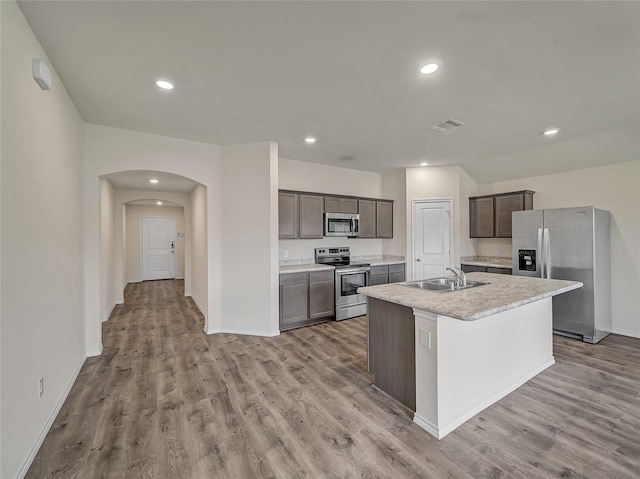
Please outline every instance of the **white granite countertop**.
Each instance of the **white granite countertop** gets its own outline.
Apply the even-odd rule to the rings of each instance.
[[[358,288],[358,292],[370,297],[463,320],[477,320],[504,311],[519,307],[525,304],[573,290],[583,286],[581,282],[524,277],[499,274],[474,272],[467,275],[468,280],[490,283],[485,285],[458,291],[448,292],[439,292],[403,286],[404,282]]]
[[[477,266],[500,268],[505,268],[512,269],[512,258],[508,257],[489,257],[478,256],[474,257],[461,257],[461,264]]]
[[[312,263],[305,264],[283,265],[279,265],[280,274],[307,272],[327,270],[334,270],[334,267],[329,265],[324,265]]]

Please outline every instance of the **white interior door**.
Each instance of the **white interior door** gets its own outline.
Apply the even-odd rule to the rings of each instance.
[[[176,222],[175,218],[163,217],[141,217],[141,248],[142,280],[172,279],[175,278],[175,236]]]
[[[432,277],[445,276],[446,268],[451,266],[452,256],[452,200],[414,200],[413,205],[412,241],[413,247],[413,254],[412,273],[413,281]]]

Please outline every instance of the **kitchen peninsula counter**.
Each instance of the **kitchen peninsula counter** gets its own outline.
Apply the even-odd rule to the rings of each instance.
[[[477,272],[466,274],[468,280],[483,282],[489,284],[452,292],[432,291],[404,286],[405,282],[359,288],[358,292],[370,297],[437,314],[445,315],[457,319],[469,321],[477,320],[504,311],[517,308],[523,305],[582,287],[582,283],[573,281],[555,280]]]
[[[414,411],[414,422],[439,440],[474,416],[554,364],[552,332],[552,297],[582,287],[582,283],[486,273],[468,273],[467,280],[485,282],[489,284],[458,291],[439,292],[404,286],[400,283],[359,288],[358,292],[368,296],[367,331],[367,358],[374,385]]]

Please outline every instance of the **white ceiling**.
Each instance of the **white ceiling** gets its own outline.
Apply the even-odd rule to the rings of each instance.
[[[20,6],[86,122],[224,145],[276,140],[281,157],[378,172],[428,161],[432,164],[460,164],[480,183],[640,159],[640,2],[441,1],[437,2],[292,2],[74,1],[20,1]],[[444,135],[425,128],[453,117],[467,125]],[[441,69],[431,77],[420,76],[418,68],[432,58],[440,59]],[[171,92],[160,92],[153,82],[160,77],[172,80],[177,87]],[[543,137],[539,132],[552,125],[563,129],[555,138]],[[305,135],[318,137],[315,145],[304,144]]]
[[[143,190],[189,194],[195,187],[198,183],[185,177],[169,173],[153,171],[138,170],[136,171],[130,171],[114,173],[102,176],[102,178],[109,180],[116,189]],[[159,181],[155,184],[150,183],[151,178]],[[156,199],[154,196],[150,199]]]

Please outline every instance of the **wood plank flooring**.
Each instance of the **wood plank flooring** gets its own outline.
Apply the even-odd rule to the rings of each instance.
[[[306,327],[267,338],[223,334],[207,336],[203,333],[203,319],[192,300],[182,296],[183,282],[171,280],[129,284],[123,305],[117,306],[108,322],[103,324],[104,355],[88,359],[26,476],[30,478],[422,478],[640,478],[640,340],[612,335],[596,346],[554,336],[555,365],[439,441],[412,423],[408,410],[370,385],[366,364],[366,327],[364,317]]]

